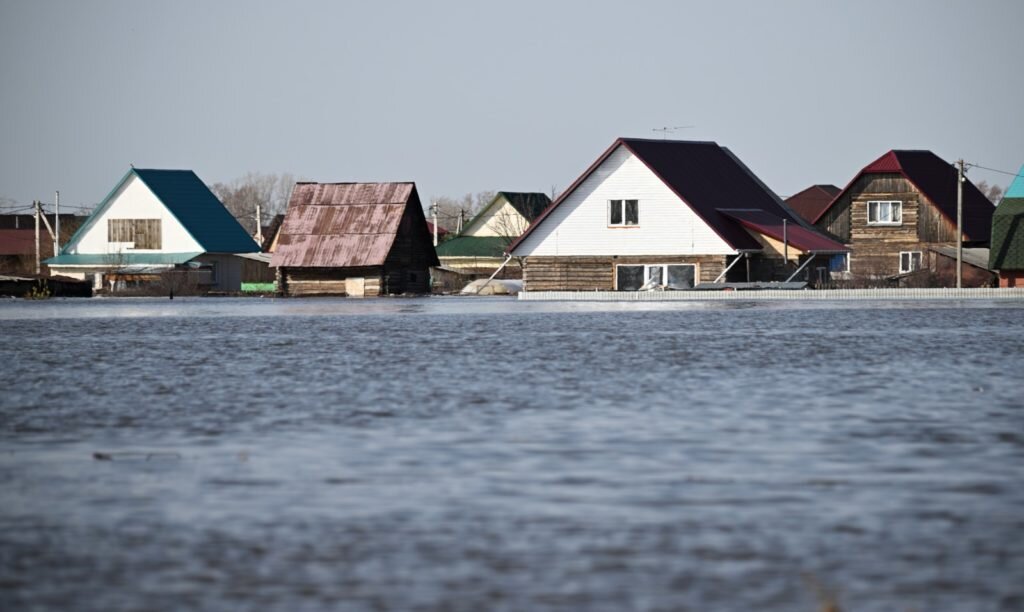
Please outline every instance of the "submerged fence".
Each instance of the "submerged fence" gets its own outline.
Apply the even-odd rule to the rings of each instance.
[[[997,299],[1024,300],[1024,288],[1001,289],[993,288],[954,289],[940,288],[881,288],[877,289],[802,290],[668,291],[594,291],[590,292],[550,291],[523,291],[518,294],[519,300],[530,301],[585,301],[608,302],[652,301],[729,301],[794,300],[928,300]]]

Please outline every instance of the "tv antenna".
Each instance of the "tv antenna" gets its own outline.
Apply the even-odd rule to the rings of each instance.
[[[667,139],[668,135],[675,132],[680,130],[687,129],[695,128],[697,126],[691,125],[686,125],[682,126],[668,126],[657,128],[652,128],[652,131],[658,132],[662,132],[663,139]]]

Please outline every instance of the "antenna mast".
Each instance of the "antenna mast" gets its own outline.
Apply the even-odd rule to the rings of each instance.
[[[697,126],[691,125],[685,125],[681,126],[676,126],[668,127],[668,126],[657,128],[652,128],[652,131],[657,132],[661,132],[663,139],[667,139],[668,135],[675,132],[680,130],[687,129],[695,128]]]

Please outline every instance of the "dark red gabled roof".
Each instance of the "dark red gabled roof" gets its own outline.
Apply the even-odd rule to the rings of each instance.
[[[719,209],[751,209],[760,210],[796,225],[801,223],[784,207],[779,199],[730,151],[714,142],[619,138],[558,198],[545,210],[509,248],[510,253],[557,207],[620,146],[624,146],[640,160],[717,234],[732,248],[738,250],[761,250],[761,244],[732,218],[722,213]]]
[[[836,196],[842,191],[839,187],[829,184],[818,184],[807,188],[800,192],[785,199],[785,203],[794,212],[810,223],[814,221],[822,211],[828,207]]]
[[[955,167],[930,151],[924,150],[891,150],[863,168],[850,182],[814,220],[816,224],[831,207],[866,174],[898,174],[910,181],[951,222],[956,223],[957,213],[957,171]],[[994,206],[974,184],[967,180],[963,184],[963,227],[965,235],[972,241],[989,241],[991,234],[991,225]]]
[[[738,221],[744,226],[756,232],[780,241],[785,240],[789,244],[800,250],[810,253],[843,253],[849,250],[845,245],[830,239],[816,232],[791,222],[783,224],[783,219],[761,210],[736,210],[722,209],[720,212]]]

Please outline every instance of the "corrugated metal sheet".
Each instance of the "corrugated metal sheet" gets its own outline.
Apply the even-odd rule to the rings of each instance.
[[[738,221],[746,228],[778,240],[782,240],[785,233],[787,242],[797,248],[806,252],[835,253],[847,252],[849,249],[844,245],[794,223],[789,219],[784,232],[783,219],[760,210],[735,210],[719,209],[720,212]]]
[[[835,185],[825,184],[823,185],[814,185],[786,199],[785,203],[796,213],[809,223],[813,222],[831,203],[842,190]]]
[[[0,229],[0,255],[35,255],[35,229]],[[46,229],[40,223],[40,254],[45,257],[53,253],[53,242]]]
[[[299,183],[293,190],[271,265],[279,267],[359,267],[383,265],[393,244],[414,187],[412,183]]]

